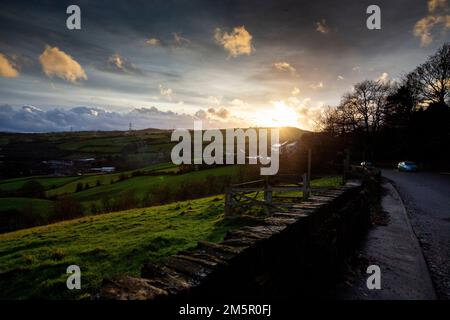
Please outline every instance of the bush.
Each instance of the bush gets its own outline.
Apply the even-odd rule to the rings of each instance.
[[[116,201],[114,208],[115,211],[124,210],[134,208],[138,206],[138,201],[135,195],[135,194],[134,190],[127,190],[127,191],[120,195],[120,196]]]
[[[83,216],[83,210],[81,204],[71,196],[67,195],[60,198],[55,202],[55,216],[54,220],[58,221],[72,219],[78,217]]]
[[[83,191],[83,185],[80,181],[79,183],[77,183],[75,192],[79,192]]]
[[[24,183],[24,184],[18,191],[19,196],[25,197],[38,198],[45,198],[45,189],[38,181],[32,180]]]
[[[158,187],[151,190],[152,199],[155,204],[161,204],[168,203],[172,198],[172,192],[171,188],[167,185],[163,185],[163,186]]]

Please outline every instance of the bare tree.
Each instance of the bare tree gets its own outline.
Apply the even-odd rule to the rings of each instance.
[[[328,115],[329,119],[334,122],[339,127],[341,132],[352,132],[361,131],[369,135],[377,133],[383,124],[385,112],[387,104],[387,99],[391,91],[391,85],[378,81],[367,80],[354,85],[354,91],[344,95],[339,106],[336,108],[336,113]]]
[[[392,93],[388,99],[388,104],[385,116],[385,125],[390,128],[397,127],[405,127],[409,122],[414,113],[415,112],[420,109],[421,97],[421,89],[416,77],[413,73],[409,73],[401,79],[401,82],[393,84]]]
[[[427,61],[415,69],[410,76],[413,81],[420,87],[421,99],[423,103],[433,103],[445,104],[449,102],[450,96],[449,90],[450,86],[450,44],[446,43],[433,55],[429,57]]]

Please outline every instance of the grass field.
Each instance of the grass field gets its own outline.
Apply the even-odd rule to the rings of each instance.
[[[205,182],[208,176],[222,177],[233,176],[237,170],[237,166],[223,166],[223,167],[191,172],[180,175],[170,175],[144,176],[134,177],[117,183],[104,185],[79,192],[74,194],[74,198],[82,203],[86,208],[94,202],[99,205],[103,196],[114,197],[120,197],[121,194],[132,191],[140,200],[150,191],[154,188],[159,187],[167,186],[172,193],[177,192],[183,182],[187,181],[199,183]]]
[[[145,173],[156,171],[160,173],[165,172],[176,172],[178,166],[168,162],[166,163],[160,163],[144,167],[140,169],[136,170],[125,171],[120,173],[100,174],[88,174],[81,176],[58,177],[40,176],[35,176],[19,178],[0,180],[0,189],[4,191],[15,191],[21,188],[27,181],[37,181],[47,190],[53,190],[48,193],[49,196],[71,193],[75,192],[77,183],[87,184],[90,186],[95,186],[98,180],[102,184],[109,184],[118,180],[121,175],[131,177],[133,172],[138,171]]]
[[[87,185],[91,188],[97,188],[96,190],[109,186],[113,183],[118,182],[121,176],[125,176],[129,179],[134,171],[139,171],[143,173],[148,173],[156,171],[159,173],[164,173],[164,170],[176,169],[178,167],[170,163],[163,163],[150,166],[148,166],[138,170],[127,171],[119,173],[103,174],[97,174],[87,175],[80,177],[76,180],[68,181],[68,183],[62,184],[58,187],[47,191],[47,196],[49,197],[62,195],[75,193],[78,184]],[[147,176],[148,179],[151,179],[152,177]],[[97,181],[101,185],[97,186]],[[91,191],[94,189],[90,189]]]
[[[143,175],[133,176],[134,170],[120,173],[88,175],[73,177],[32,177],[25,179],[12,179],[4,181],[3,185],[8,185],[10,191],[18,189],[25,183],[32,180],[40,182],[47,189],[46,194],[49,200],[26,198],[13,194],[0,199],[0,215],[5,215],[0,217],[0,233],[21,229],[28,227],[47,224],[51,221],[63,220],[58,217],[63,213],[60,208],[57,196],[72,195],[74,200],[80,204],[82,209],[77,211],[80,214],[87,215],[146,206],[180,200],[176,195],[180,193],[185,182],[194,183],[198,186],[203,186],[210,175],[219,179],[215,184],[220,184],[220,180],[226,181],[238,171],[237,166],[227,166],[189,172],[184,174],[176,174],[180,168],[170,163],[160,163],[162,164],[148,166],[135,171]],[[126,198],[131,193],[134,200],[126,206],[113,206],[116,202]],[[207,193],[197,193],[197,194],[183,199],[195,198],[208,195]],[[164,193],[164,201],[154,193],[157,189]],[[83,190],[76,192],[78,183],[83,186]],[[220,193],[220,190],[208,194]],[[12,212],[17,212],[13,216]]]
[[[16,197],[12,197],[8,198],[0,198],[0,207],[2,211],[15,210],[20,210],[32,207],[33,213],[38,214],[49,214],[53,209],[53,202],[49,200],[41,199],[26,198]]]
[[[47,190],[57,188],[73,181],[79,180],[81,178],[77,176],[69,177],[55,177],[37,176],[35,177],[29,177],[23,178],[11,179],[0,181],[0,189],[4,191],[15,191],[21,188],[27,181],[31,181],[33,180],[38,182]]]
[[[123,211],[87,217],[18,231],[0,235],[0,299],[8,298],[13,299],[39,298],[50,299],[79,299],[86,298],[99,287],[103,278],[119,274],[139,275],[140,266],[146,261],[155,261],[161,258],[195,246],[198,241],[203,240],[216,242],[221,240],[228,230],[257,222],[258,218],[245,215],[233,220],[224,219],[224,206],[223,195],[209,197],[158,206]],[[68,291],[65,284],[67,278],[66,267],[72,264],[80,265],[82,277],[82,290]],[[340,184],[340,177],[328,177],[312,181],[313,187],[331,187]]]
[[[157,259],[194,246],[199,240],[220,241],[227,230],[246,224],[250,221],[245,218],[232,221],[225,220],[223,214],[223,196],[216,196],[166,205],[99,215],[19,231],[0,235],[0,298],[20,299],[37,297],[48,299],[62,298],[67,299],[79,299],[87,296],[100,285],[103,278],[118,274],[138,275],[141,266],[144,261]],[[65,284],[67,278],[66,267],[72,264],[80,265],[82,275],[82,290],[68,291]]]

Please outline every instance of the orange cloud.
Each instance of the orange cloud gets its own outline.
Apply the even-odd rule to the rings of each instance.
[[[236,57],[240,55],[250,55],[254,50],[252,43],[252,35],[246,30],[244,26],[238,26],[240,27],[235,27],[231,33],[223,32],[218,27],[215,31],[214,37],[217,43],[221,44],[229,53],[231,57]]]
[[[87,80],[87,76],[84,70],[78,62],[74,60],[71,56],[66,53],[55,47],[46,46],[44,52],[40,55],[39,60],[42,66],[43,71],[47,76],[51,77],[55,76],[71,82],[75,82],[80,79]]]
[[[157,46],[161,44],[161,41],[159,39],[155,38],[150,38],[146,40],[146,44],[151,45]]]
[[[323,34],[328,34],[330,31],[330,29],[327,24],[325,19],[320,20],[322,21],[316,22],[316,31],[317,31]]]
[[[413,34],[420,39],[422,46],[427,46],[432,43],[433,39],[433,34],[436,31],[440,31],[444,34],[450,27],[450,16],[448,13],[448,5],[447,0],[428,0],[428,8],[429,14],[415,23],[413,30]]]
[[[277,70],[282,71],[288,71],[295,74],[296,70],[293,66],[286,62],[277,62],[273,64],[275,65],[274,66]]]
[[[18,71],[14,66],[7,58],[7,57],[0,53],[0,76],[3,77],[11,78],[19,76],[19,72]]]

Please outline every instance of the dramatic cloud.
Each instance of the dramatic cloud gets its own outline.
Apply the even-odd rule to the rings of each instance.
[[[322,101],[328,105],[337,105],[343,93],[353,84],[364,79],[375,79],[388,70],[390,79],[395,79],[412,70],[437,48],[449,39],[442,31],[447,22],[449,0],[377,1],[382,10],[383,32],[369,32],[366,27],[365,6],[355,1],[347,1],[339,5],[332,1],[316,1],[308,6],[306,1],[278,0],[265,0],[244,4],[240,1],[164,1],[143,1],[137,5],[125,5],[119,1],[110,1],[107,6],[89,0],[84,5],[89,15],[89,30],[71,31],[61,29],[61,11],[55,0],[41,2],[17,0],[7,0],[1,9],[0,28],[0,50],[19,74],[19,78],[0,77],[0,103],[19,107],[25,104],[35,104],[46,112],[55,106],[66,108],[78,105],[92,105],[125,113],[132,106],[157,106],[161,109],[189,113],[192,118],[199,109],[205,110],[207,118],[226,122],[206,110],[212,106],[216,113],[222,106],[230,111],[226,123],[238,116],[251,126],[264,108],[268,108],[268,120],[272,117],[270,101],[309,97],[315,102]],[[39,58],[42,53],[41,59],[60,55],[62,62],[58,66],[52,62],[40,67]],[[296,69],[295,73],[286,65],[281,64],[279,71],[273,64],[277,62],[285,62]],[[417,25],[417,37],[412,33],[415,23],[428,16],[433,16]],[[433,42],[426,50],[420,47],[422,35],[425,43]],[[0,69],[3,77],[6,64],[2,60]],[[131,62],[140,69],[139,74],[132,68]],[[293,91],[294,87],[302,88],[300,94]],[[69,69],[65,60],[74,62]],[[82,82],[86,85],[70,85],[74,82]],[[35,109],[27,115],[40,114]],[[85,113],[82,117],[94,117]]]
[[[206,110],[201,109],[196,112],[194,116],[198,119],[203,121],[207,121],[210,123],[214,123],[216,127],[220,128],[221,126],[222,128],[224,123],[235,123],[241,119],[239,119],[231,116],[231,112],[225,107],[221,106],[223,107],[217,108],[215,108],[211,107]]]
[[[324,87],[323,82],[320,82],[316,83],[312,84],[311,83],[310,88],[315,89],[319,89]]]
[[[317,31],[323,34],[328,34],[330,31],[330,29],[327,24],[325,19],[320,20],[322,21],[316,22],[316,31]]]
[[[80,79],[87,80],[87,76],[84,70],[78,62],[74,60],[71,56],[66,53],[55,47],[46,46],[46,48],[39,58],[42,68],[44,72],[47,76],[51,77],[55,76],[71,82],[75,82]]]
[[[185,46],[183,45],[188,45],[192,42],[190,40],[184,37],[182,37],[180,33],[173,33],[173,45],[176,47]]]
[[[250,105],[246,102],[242,100],[236,98],[234,99],[230,102],[230,106],[235,107],[244,108],[248,108],[249,106]]]
[[[413,34],[420,39],[422,46],[427,46],[433,42],[434,34],[439,33],[444,34],[450,29],[450,18],[448,5],[447,0],[428,0],[428,8],[429,14],[418,21],[415,25],[413,29]]]
[[[159,39],[155,38],[150,38],[146,40],[146,44],[156,46],[161,45],[161,41]]]
[[[201,120],[205,120],[207,117],[207,112],[203,110],[199,110],[193,115],[197,118]]]
[[[19,73],[12,63],[7,59],[8,58],[1,53],[0,54],[0,77],[4,77],[9,78],[17,77],[19,74]]]
[[[174,91],[170,88],[165,88],[161,83],[159,86],[160,91],[160,95],[170,100],[171,100],[173,92]]]
[[[169,111],[163,111],[159,110],[155,107],[147,108],[137,108],[125,113],[110,112],[100,108],[84,107],[77,107],[69,110],[61,109],[53,109],[45,111],[32,106],[25,106],[21,108],[14,108],[8,105],[0,106],[0,131],[25,132],[38,132],[80,130],[127,130],[131,121],[134,129],[156,128],[167,129],[175,127],[186,128],[192,128],[194,117],[186,114],[182,114]]]
[[[376,80],[381,82],[383,83],[387,83],[389,80],[389,74],[387,72],[383,72]]]
[[[141,72],[134,64],[130,63],[127,59],[123,58],[120,54],[116,53],[112,55],[108,58],[108,60],[105,69],[107,71],[119,73],[134,74],[140,74]]]
[[[280,71],[295,73],[296,71],[296,69],[288,63],[286,62],[277,62],[273,64],[275,68],[276,69]]]
[[[429,12],[435,12],[437,9],[442,8],[446,8],[447,4],[447,0],[429,0],[428,3],[428,8]]]
[[[217,43],[221,44],[231,57],[236,57],[240,55],[250,55],[254,50],[252,44],[252,35],[246,30],[244,26],[238,26],[240,27],[235,27],[231,33],[223,32],[218,27],[215,31],[214,37]]]
[[[219,105],[221,102],[223,98],[222,96],[209,96],[208,99],[209,102],[215,105]]]
[[[309,98],[300,99],[296,97],[291,97],[283,102],[287,108],[294,110],[298,116],[297,120],[301,125],[302,129],[313,130],[316,128],[318,118],[319,118],[323,111],[324,107],[321,102],[317,102],[313,103],[313,101]]]
[[[208,113],[209,113],[219,118],[226,119],[230,114],[229,110],[228,110],[224,107],[222,107],[218,109],[210,108],[208,109]]]
[[[294,96],[298,95],[300,93],[300,89],[296,87],[293,87],[295,88],[291,91],[291,95]]]

